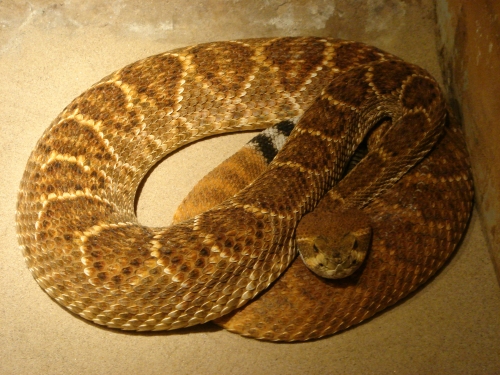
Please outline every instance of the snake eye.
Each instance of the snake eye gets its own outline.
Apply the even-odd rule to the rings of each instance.
[[[315,253],[319,253],[319,250],[316,244],[313,244],[313,249]]]
[[[352,248],[354,250],[356,250],[358,247],[358,242],[355,238],[353,241]]]

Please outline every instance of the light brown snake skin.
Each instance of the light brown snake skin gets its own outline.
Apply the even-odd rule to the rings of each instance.
[[[279,277],[296,256],[293,233],[300,218],[315,207],[323,195],[338,181],[354,149],[377,121],[391,116],[394,124],[382,139],[378,152],[371,153],[370,167],[366,167],[364,181],[354,181],[349,194],[364,202],[398,179],[431,149],[442,132],[446,109],[437,84],[425,71],[372,47],[358,43],[316,38],[278,38],[206,44],[180,49],[142,60],[111,74],[74,100],[58,117],[40,139],[29,160],[20,187],[16,227],[26,262],[38,283],[51,297],[74,313],[101,325],[130,330],[165,330],[193,325],[220,317],[245,304]],[[280,311],[247,329],[247,320],[230,320],[243,334],[270,339],[301,340],[325,335],[363,319],[400,298],[432,275],[452,252],[465,227],[470,212],[472,185],[461,139],[453,142],[440,142],[449,154],[435,156],[436,169],[420,173],[419,189],[425,193],[427,181],[442,180],[453,187],[433,193],[438,198],[426,209],[415,204],[409,223],[394,223],[392,235],[382,233],[380,242],[392,251],[392,258],[375,258],[375,250],[355,280],[378,277],[377,301],[369,300],[351,279],[341,289],[350,290],[352,309],[340,311],[333,306],[303,304],[299,309],[316,316],[316,323],[287,316],[288,311]],[[246,129],[260,129],[294,117],[302,116],[281,153],[251,186],[215,208],[173,227],[149,228],[138,224],[133,207],[137,187],[147,171],[161,158],[185,144],[210,135]],[[397,211],[405,198],[406,186],[401,194],[371,202],[389,208],[382,222]],[[445,140],[458,139],[455,130],[445,130]],[[284,284],[299,266],[295,266],[279,280]],[[336,303],[344,297],[332,292],[330,300]],[[277,284],[264,296],[281,293]],[[394,254],[399,248],[414,248],[413,252]],[[422,237],[417,235],[421,227],[430,228]],[[349,323],[335,320],[344,313]],[[316,278],[309,272],[302,282]],[[447,164],[457,158],[459,167]],[[443,169],[439,177],[432,174]]]

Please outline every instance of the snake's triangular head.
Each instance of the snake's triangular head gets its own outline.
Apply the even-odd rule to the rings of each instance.
[[[368,217],[360,209],[338,210],[328,210],[324,212],[320,206],[314,211],[306,215],[299,224],[296,236],[298,249],[305,264],[308,268],[319,276],[331,279],[338,279],[352,275],[362,264],[370,247],[372,231]]]

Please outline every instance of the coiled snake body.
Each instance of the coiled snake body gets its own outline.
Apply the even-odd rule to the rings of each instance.
[[[375,303],[360,293],[353,297],[354,310],[349,312],[318,302],[321,307],[320,326],[311,328],[311,323],[297,320],[287,325],[273,322],[269,328],[258,322],[251,328],[247,320],[236,324],[247,335],[274,340],[303,340],[328,334],[363,319],[399,299],[429,278],[452,252],[465,227],[471,208],[472,186],[463,142],[457,129],[445,127],[446,108],[438,85],[426,71],[379,50],[359,43],[317,38],[278,38],[212,43],[179,49],[139,61],[109,75],[73,101],[54,121],[39,141],[28,162],[20,187],[17,216],[18,236],[27,264],[38,283],[51,297],[71,311],[98,324],[129,330],[160,330],[181,328],[218,318],[247,303],[279,277],[295,258],[294,231],[301,217],[316,207],[322,196],[338,182],[354,150],[377,123],[390,117],[391,121],[374,150],[362,162],[348,194],[357,204],[387,206],[388,216],[405,206],[429,230],[412,245],[396,230],[397,237],[383,239],[384,244],[402,239],[392,249],[410,246],[423,259],[403,262],[403,272],[394,274],[395,259],[405,257],[404,253],[390,260],[370,259],[357,277],[380,277],[376,284],[380,298]],[[144,175],[159,159],[189,142],[214,134],[268,127],[285,119],[298,121],[288,141],[266,171],[244,190],[212,209],[169,228],[150,228],[139,225],[133,209],[137,187]],[[428,212],[416,202],[383,202],[384,191],[403,182],[402,176],[422,159],[441,137],[440,148],[432,152],[435,169],[420,169],[420,181],[408,183],[400,189],[405,193],[413,185],[426,190],[426,180],[441,179],[454,187],[438,192]],[[436,218],[434,211],[449,210],[456,203],[455,213]],[[404,231],[414,236],[416,226],[403,222]],[[349,323],[336,324],[338,315],[350,316]],[[338,295],[329,294],[332,305],[339,302]],[[314,314],[308,303],[302,312]],[[443,169],[446,174],[436,177],[434,171]]]

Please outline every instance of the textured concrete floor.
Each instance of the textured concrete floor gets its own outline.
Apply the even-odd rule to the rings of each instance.
[[[134,6],[134,1],[39,1],[0,2],[0,163],[2,167],[0,191],[0,260],[0,374],[193,374],[261,374],[371,374],[492,374],[500,372],[500,293],[477,217],[473,216],[469,230],[458,252],[438,276],[410,298],[364,324],[332,337],[313,342],[296,344],[274,344],[245,339],[209,324],[173,333],[131,334],[104,329],[75,317],[53,302],[36,284],[26,267],[17,246],[14,223],[17,188],[29,153],[45,128],[70,100],[103,76],[134,60],[178,46],[211,40],[272,35],[329,35],[369,42],[423,66],[439,77],[438,57],[435,50],[432,1],[420,1],[418,6],[409,2],[368,1],[364,6],[353,8],[348,1],[270,1],[264,2],[214,1],[146,1]],[[148,179],[139,202],[138,216],[143,224],[168,225],[174,209],[188,191],[208,170],[240,147],[251,135],[243,134],[211,139],[179,152],[160,165]]]

